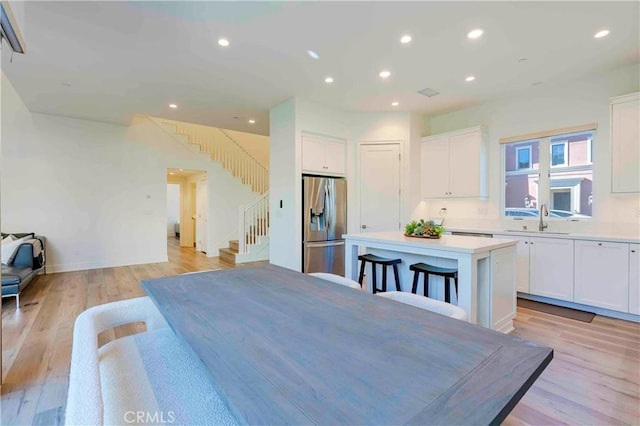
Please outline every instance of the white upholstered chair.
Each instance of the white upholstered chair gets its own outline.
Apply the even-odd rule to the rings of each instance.
[[[467,314],[463,309],[457,306],[444,302],[438,300],[407,292],[391,291],[390,292],[376,293],[376,296],[383,297],[390,299],[416,307],[427,310],[453,318],[465,321],[467,320]]]
[[[349,287],[356,289],[362,289],[359,283],[355,281],[335,274],[327,273],[323,273],[317,272],[319,273],[309,273],[308,275],[323,279],[329,281]]]
[[[237,422],[211,382],[206,368],[190,349],[175,335],[153,303],[147,296],[95,306],[77,316],[74,329],[68,394],[65,422],[66,426],[124,424],[136,422],[138,413],[153,416],[137,422],[155,423],[237,425]],[[147,326],[145,332],[118,338],[98,348],[97,336],[100,332],[121,325],[135,322],[144,322]]]

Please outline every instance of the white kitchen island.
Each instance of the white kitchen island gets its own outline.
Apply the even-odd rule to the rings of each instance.
[[[513,331],[513,319],[516,314],[516,240],[480,237],[444,235],[439,239],[430,239],[407,237],[400,232],[382,232],[378,233],[345,234],[345,277],[358,280],[358,254],[370,253],[385,257],[402,259],[402,263],[398,265],[402,291],[411,291],[413,276],[413,272],[408,269],[411,264],[422,262],[441,267],[458,267],[458,286],[457,305],[467,312],[470,322],[505,333]],[[444,289],[441,277],[430,276],[430,296],[443,300]],[[387,279],[387,290],[394,290],[395,280],[390,270]],[[418,286],[418,293],[422,291],[422,276]],[[367,290],[372,292],[371,282],[367,280]],[[381,287],[381,273],[378,273],[378,287]],[[369,262],[367,277],[371,277]]]

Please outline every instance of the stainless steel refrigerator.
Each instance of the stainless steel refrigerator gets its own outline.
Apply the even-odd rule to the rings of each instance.
[[[346,204],[346,181],[341,178],[303,176],[303,268],[303,272],[327,272],[344,276],[344,241],[341,236],[346,232],[346,219],[347,215]]]

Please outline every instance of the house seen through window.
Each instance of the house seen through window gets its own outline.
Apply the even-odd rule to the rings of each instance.
[[[593,175],[592,148],[594,131],[584,131],[575,133],[556,135],[537,139],[512,142],[503,144],[504,156],[504,187],[503,200],[505,208],[504,214],[508,217],[533,218],[538,216],[538,211],[542,202],[547,206],[550,218],[561,218],[578,219],[591,217],[593,208]]]

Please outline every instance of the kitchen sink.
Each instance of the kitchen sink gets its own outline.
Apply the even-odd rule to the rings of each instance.
[[[523,233],[535,234],[544,235],[546,234],[551,235],[568,235],[571,233],[567,232],[562,232],[548,231],[528,230],[506,230],[506,232]]]

